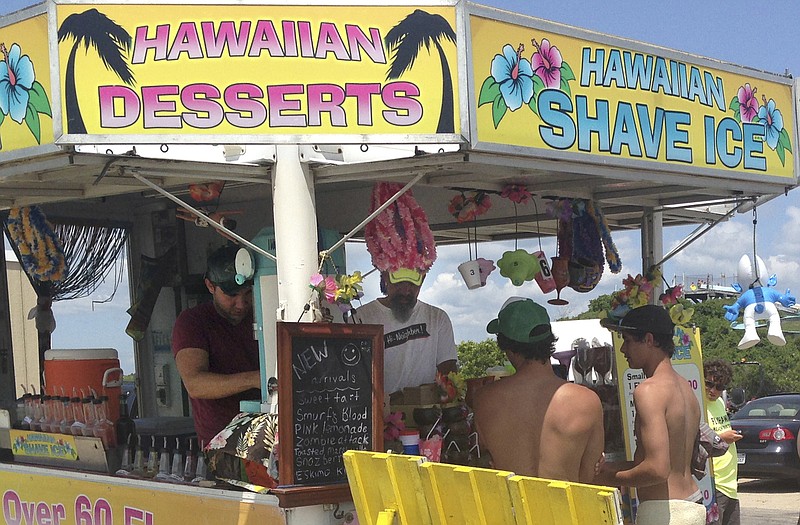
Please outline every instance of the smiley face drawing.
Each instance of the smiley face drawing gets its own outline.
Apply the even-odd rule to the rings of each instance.
[[[344,365],[349,366],[355,366],[359,364],[361,360],[361,354],[357,346],[353,343],[348,343],[341,349],[341,359]]]

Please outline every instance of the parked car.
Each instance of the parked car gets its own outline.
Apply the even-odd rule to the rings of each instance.
[[[738,475],[742,478],[787,478],[800,482],[800,420],[800,393],[770,395],[750,401],[731,416],[732,429],[739,431],[743,437],[736,444],[738,456]]]

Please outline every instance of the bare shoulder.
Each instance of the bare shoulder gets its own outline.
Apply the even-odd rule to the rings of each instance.
[[[637,407],[637,413],[643,407],[654,408],[667,405],[671,397],[675,395],[675,384],[672,380],[652,377],[636,386],[633,392],[633,397],[634,403]]]
[[[588,414],[596,412],[602,412],[602,408],[600,399],[594,391],[584,386],[567,382],[558,388],[552,401],[562,406],[569,411],[564,413],[584,414]]]

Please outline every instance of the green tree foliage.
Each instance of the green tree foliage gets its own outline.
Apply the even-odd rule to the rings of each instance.
[[[493,366],[502,365],[505,360],[505,355],[498,347],[495,339],[490,338],[480,342],[466,341],[459,344],[458,348],[459,370],[463,377],[468,379],[486,376],[486,369]]]
[[[747,350],[738,350],[737,345],[743,334],[742,330],[733,329],[730,322],[724,318],[724,305],[732,304],[735,299],[713,299],[696,304],[683,300],[684,307],[695,309],[691,322],[700,329],[703,360],[724,359],[734,364],[734,377],[732,386],[744,387],[747,399],[777,392],[800,392],[800,321],[788,317],[781,322],[787,344],[781,347],[771,344],[766,337],[766,327],[757,329],[762,341]],[[505,358],[492,338],[479,343],[469,341],[460,343],[458,351],[461,370],[466,378],[482,377],[487,367],[502,364]],[[589,310],[570,319],[604,318],[611,303],[611,295],[603,295],[589,301]]]

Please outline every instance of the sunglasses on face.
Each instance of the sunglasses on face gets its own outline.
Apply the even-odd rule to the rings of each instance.
[[[727,388],[727,384],[721,383],[717,383],[710,381],[707,380],[705,383],[706,387],[707,390],[711,390],[712,388],[720,392],[721,392]]]

